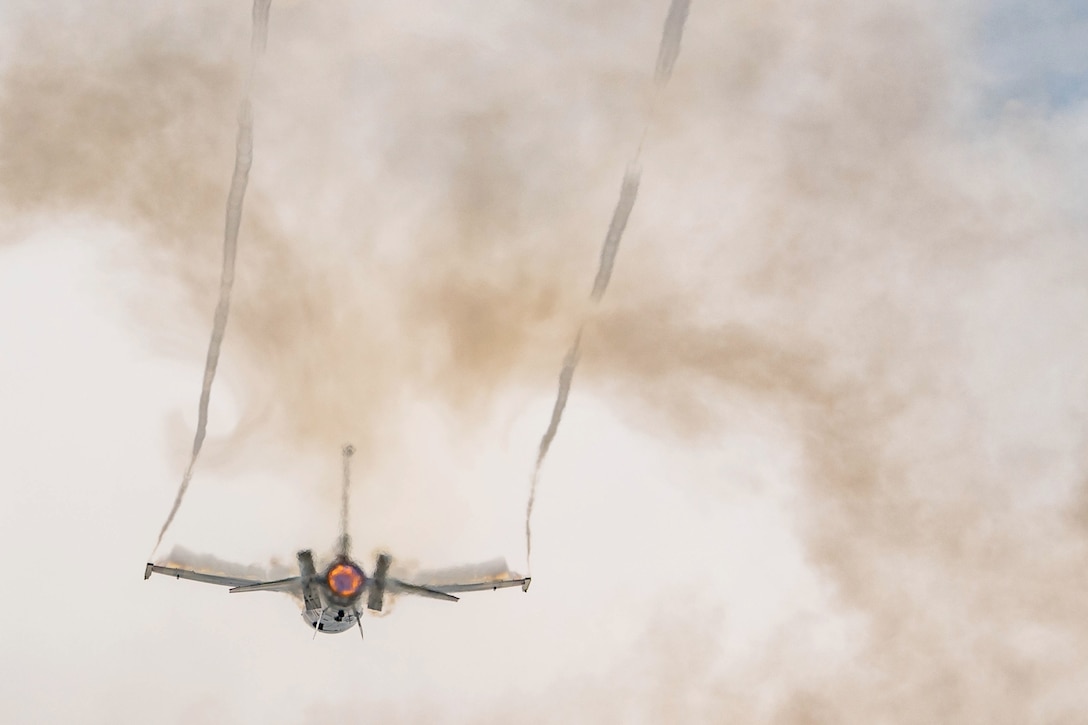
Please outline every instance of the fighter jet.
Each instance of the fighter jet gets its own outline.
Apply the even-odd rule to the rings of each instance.
[[[495,561],[486,574],[480,577],[481,567],[475,567],[477,575],[468,581],[454,582],[439,574],[427,575],[421,583],[409,583],[388,575],[393,558],[385,553],[379,554],[370,576],[350,555],[351,540],[347,532],[349,477],[349,460],[354,451],[350,445],[343,448],[344,476],[341,515],[341,531],[334,558],[318,573],[311,549],[299,551],[297,555],[299,575],[271,581],[238,577],[151,563],[146,564],[144,575],[146,581],[153,573],[230,587],[230,593],[265,591],[288,592],[302,601],[302,618],[315,633],[340,633],[357,626],[362,636],[361,603],[370,611],[381,612],[387,594],[410,594],[454,602],[459,600],[453,593],[488,590],[519,586],[526,592],[532,579],[506,571],[505,562]]]

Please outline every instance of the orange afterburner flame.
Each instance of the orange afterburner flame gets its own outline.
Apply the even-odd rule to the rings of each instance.
[[[327,574],[327,583],[331,591],[342,598],[350,598],[356,595],[362,586],[364,580],[361,571],[355,566],[349,563],[339,563],[332,567]]]

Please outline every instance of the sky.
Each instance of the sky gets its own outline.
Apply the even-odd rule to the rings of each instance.
[[[159,559],[174,546],[247,565],[290,566],[299,548],[331,553],[338,528],[340,445],[355,444],[351,536],[364,566],[383,550],[408,570],[504,558],[525,573],[524,515],[530,475],[565,351],[584,319],[581,364],[536,493],[531,589],[465,595],[458,604],[402,598],[356,633],[312,639],[290,598],[141,576],[188,461],[219,278],[224,211],[249,57],[249,3],[6,2],[0,6],[0,538],[9,562],[0,607],[0,719],[5,722],[304,723],[381,718],[391,722],[1045,723],[1075,721],[1088,706],[1082,684],[1088,676],[1088,218],[1082,200],[1088,177],[1088,9],[1079,2],[693,2],[672,79],[656,93],[652,78],[667,2],[272,2],[268,46],[253,82],[254,158],[239,239],[238,272],[203,453]],[[641,142],[642,181],[606,296],[594,311],[586,303],[624,170]]]

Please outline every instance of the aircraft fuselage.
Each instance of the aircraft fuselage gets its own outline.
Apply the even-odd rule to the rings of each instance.
[[[347,631],[357,626],[356,614],[350,609],[343,609],[325,608],[304,610],[301,614],[308,627],[324,633],[339,633]]]

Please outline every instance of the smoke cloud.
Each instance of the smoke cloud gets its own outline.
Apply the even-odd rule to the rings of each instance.
[[[632,647],[628,665],[544,696],[547,707],[513,703],[472,719],[627,721],[633,700],[644,718],[762,722],[1040,722],[1076,720],[1087,708],[1082,684],[1088,671],[1088,493],[1084,454],[1088,347],[1086,220],[1078,191],[1087,135],[1083,102],[1062,109],[993,99],[974,50],[985,9],[977,3],[741,2],[694,5],[682,52],[656,105],[645,82],[666,9],[598,2],[532,5],[481,14],[468,3],[292,3],[273,16],[268,47],[252,102],[261,122],[261,172],[251,179],[227,345],[243,407],[261,420],[231,441],[239,450],[276,444],[305,455],[355,441],[361,465],[416,452],[394,423],[419,399],[456,417],[458,431],[488,419],[505,394],[551,399],[555,361],[581,323],[605,214],[652,105],[653,131],[642,150],[639,207],[625,231],[623,262],[580,338],[579,388],[629,425],[688,451],[764,427],[799,452],[786,509],[835,614],[851,624],[831,641],[818,640],[806,620],[776,631],[758,653],[731,658],[709,633],[727,630],[716,612],[676,618]],[[24,225],[61,212],[99,215],[133,228],[139,239],[125,260],[145,281],[137,321],[164,350],[204,333],[204,315],[215,305],[221,217],[233,144],[226,125],[241,91],[246,13],[207,1],[157,11],[140,6],[121,24],[116,3],[100,0],[43,21],[39,10],[22,12],[0,91],[0,207]],[[739,483],[711,474],[671,483],[697,501],[718,502]],[[424,704],[392,713],[407,721]],[[713,567],[719,552],[693,552]]]

